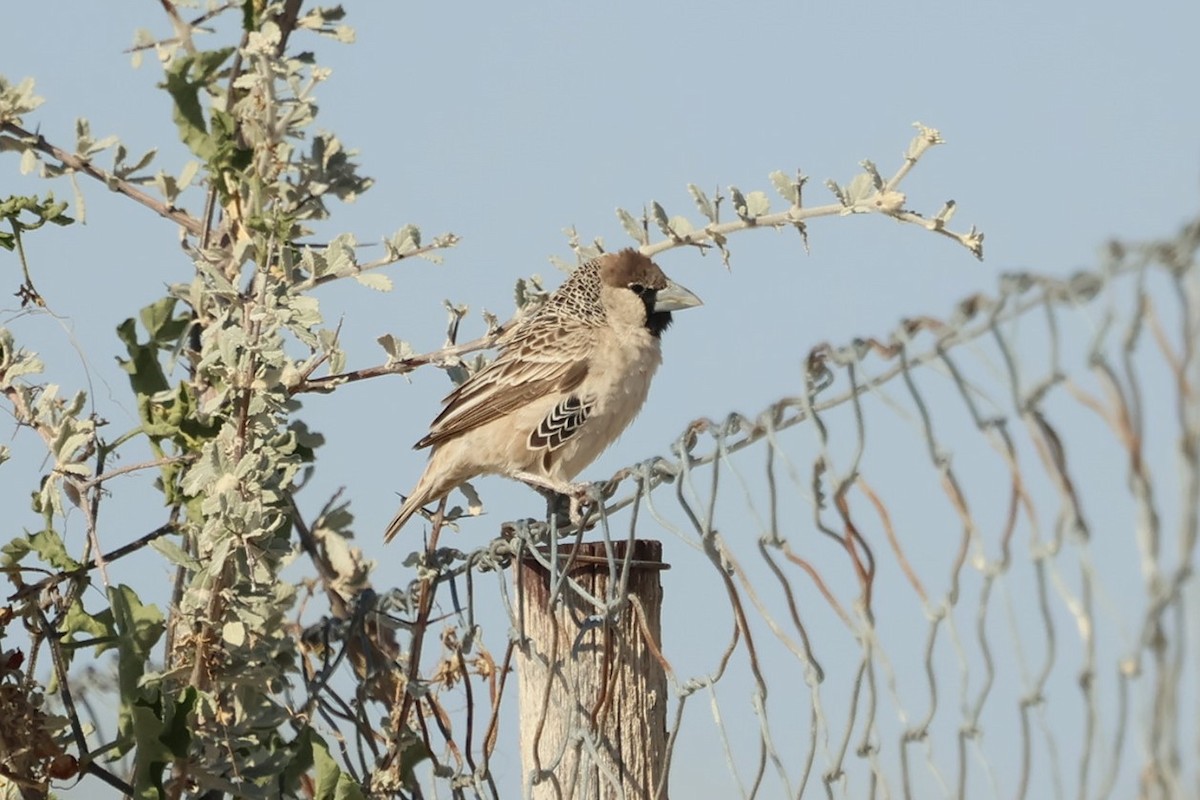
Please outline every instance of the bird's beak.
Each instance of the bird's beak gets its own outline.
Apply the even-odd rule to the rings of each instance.
[[[667,287],[657,291],[654,307],[654,312],[667,312],[678,311],[693,307],[699,306],[703,304],[699,297],[689,290],[678,284],[668,279]]]

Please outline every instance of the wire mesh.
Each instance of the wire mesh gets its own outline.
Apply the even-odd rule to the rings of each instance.
[[[605,540],[663,539],[667,562],[661,642],[656,644],[670,681],[667,792],[679,797],[1178,797],[1199,795],[1194,560],[1200,492],[1200,413],[1196,351],[1200,294],[1195,263],[1200,224],[1170,243],[1109,250],[1103,268],[1061,279],[1029,274],[1005,275],[995,295],[966,297],[949,316],[906,319],[890,336],[812,349],[797,380],[799,391],[753,416],[694,421],[666,455],[633,464],[596,489],[608,503],[591,535]],[[310,627],[312,675],[307,704],[342,734],[343,755],[362,778],[372,773],[382,737],[369,709],[386,712],[392,732],[413,725],[430,759],[423,772],[439,795],[500,797],[533,791],[518,773],[514,668],[524,631],[507,566],[520,554],[541,559],[553,573],[558,536],[575,536],[553,520],[510,522],[500,537],[472,553],[434,546],[413,556],[419,578],[407,589],[359,598],[343,621]],[[621,591],[629,565],[614,561],[609,592],[583,598],[594,611],[581,628],[644,612]],[[554,591],[579,593],[579,586],[560,572]],[[581,729],[571,735],[584,752],[595,745]],[[340,682],[333,675],[347,663],[359,678]]]

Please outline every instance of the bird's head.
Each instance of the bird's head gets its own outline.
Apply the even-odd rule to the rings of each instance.
[[[625,327],[645,327],[657,338],[672,322],[672,312],[702,305],[702,301],[692,292],[670,280],[650,258],[633,249],[626,249],[604,255],[599,258],[599,271],[601,287],[601,301],[611,325]]]

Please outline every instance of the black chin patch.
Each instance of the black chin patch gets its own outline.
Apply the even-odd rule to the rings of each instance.
[[[647,319],[646,326],[653,337],[659,338],[664,330],[671,325],[673,320],[672,313],[668,311],[662,312],[652,312],[648,314]]]
[[[654,338],[660,338],[663,331],[673,322],[671,312],[667,311],[656,312],[654,308],[657,300],[657,291],[644,291],[640,296],[645,306],[646,314],[646,327]]]

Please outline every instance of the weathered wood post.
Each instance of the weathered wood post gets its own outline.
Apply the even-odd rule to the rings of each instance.
[[[585,628],[584,623],[597,612],[566,582],[553,608],[549,607],[552,576],[529,557],[514,567],[525,638],[518,663],[523,786],[525,795],[536,800],[589,800],[665,798],[667,685],[664,664],[661,658],[662,545],[657,541],[635,541],[626,595],[629,599],[617,619]],[[611,577],[603,543],[584,543],[575,551],[569,577],[594,597],[605,598]],[[572,560],[571,545],[559,547],[559,563],[565,566]],[[613,544],[619,575],[626,548],[623,542]]]

